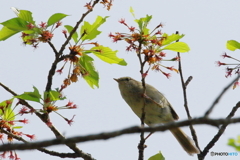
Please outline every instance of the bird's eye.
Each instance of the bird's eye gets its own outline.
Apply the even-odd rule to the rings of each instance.
[[[131,79],[128,77],[124,80],[129,81]]]

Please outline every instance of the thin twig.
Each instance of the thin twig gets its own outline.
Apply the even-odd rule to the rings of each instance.
[[[219,139],[225,130],[229,123],[223,123],[223,124],[220,128],[218,132],[213,138],[206,146],[203,151],[202,151],[200,155],[200,159],[198,160],[204,160],[205,157],[209,151],[215,144]],[[235,107],[234,106],[232,110],[226,118],[227,121],[226,122],[229,120],[231,120],[231,119],[234,115],[238,108],[240,108],[240,102],[238,102]]]
[[[48,43],[53,50],[53,53],[54,51],[56,58],[58,54],[58,52],[55,47],[51,42],[52,41],[48,41]]]
[[[140,72],[142,79],[141,78],[143,90],[142,96],[143,94],[143,99],[142,114],[140,120],[141,118],[141,126],[144,128],[145,113],[145,107],[146,103],[145,100],[144,95],[146,95],[146,91],[145,76],[143,76],[144,70],[145,59],[143,63],[143,61],[141,55],[142,46],[142,42],[139,42],[138,51],[137,55],[139,59],[140,65]],[[140,142],[138,146],[139,154],[138,160],[143,160],[144,158],[145,141],[146,140],[144,136],[144,132],[142,131],[140,134]]]
[[[191,77],[190,75],[184,84],[185,87],[187,87],[187,86],[191,81],[193,79],[192,75]]]
[[[226,125],[236,123],[240,123],[240,117],[229,119],[231,118],[215,119],[210,119],[202,117],[200,118],[195,118],[190,120],[186,120],[175,122],[166,123],[162,125],[151,127],[146,127],[144,128],[140,126],[131,127],[123,129],[110,132],[105,132],[97,134],[92,134],[85,136],[78,136],[70,138],[62,139],[55,139],[38,142],[33,142],[25,144],[5,144],[0,146],[0,151],[17,150],[23,150],[36,149],[42,147],[46,147],[56,145],[65,144],[69,144],[83,142],[98,140],[104,140],[116,137],[123,135],[137,133],[141,133],[142,131],[146,132],[163,131],[179,127],[188,126],[191,124],[199,125],[202,124],[207,124],[216,127],[223,124]]]
[[[47,84],[45,90],[46,91],[50,91],[51,89],[53,77],[55,73],[57,67],[58,61],[59,63],[59,59],[57,56],[56,58],[52,64],[51,69],[49,71],[47,79],[49,80],[47,80]]]
[[[183,73],[181,63],[181,57],[179,51],[177,54],[179,58],[179,69],[178,69],[180,73],[180,76],[182,85],[183,93],[184,101],[184,105],[188,118],[188,119],[192,119],[191,115],[190,114],[190,110],[189,112],[187,97],[186,88],[188,84],[192,78],[189,78],[193,76],[190,76],[186,82],[185,84],[184,82]],[[199,146],[197,137],[196,132],[193,126],[193,125],[190,124],[189,126],[191,133],[192,136],[197,148],[200,150],[200,147]],[[175,33],[178,34],[178,31]],[[178,39],[177,41],[179,41]]]
[[[207,117],[208,117],[211,112],[212,112],[214,108],[218,103],[224,94],[234,83],[236,81],[240,78],[240,75],[238,75],[235,79],[228,84],[222,91],[214,101],[208,110],[206,111],[204,116]]]

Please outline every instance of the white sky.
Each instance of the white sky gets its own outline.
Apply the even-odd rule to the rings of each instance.
[[[119,1],[115,0],[110,11],[103,9],[102,5],[98,5],[94,10],[85,20],[92,23],[98,15],[103,16],[110,16],[107,21],[100,29],[103,33],[97,38],[98,42],[115,50],[119,50],[118,56],[125,59],[128,63],[127,67],[107,64],[95,58],[95,63],[100,75],[100,88],[92,90],[82,78],[63,92],[72,101],[78,105],[78,110],[65,110],[59,112],[70,119],[76,113],[74,125],[70,126],[59,116],[52,115],[52,121],[59,131],[68,137],[93,133],[105,132],[140,124],[139,120],[121,98],[117,84],[112,78],[118,78],[124,76],[130,76],[136,79],[140,78],[139,65],[135,53],[125,52],[126,43],[122,42],[114,43],[108,37],[109,32],[127,32],[126,28],[117,21],[124,17],[127,23],[134,25],[133,18],[129,12],[130,5],[135,11],[136,17],[142,17],[146,15],[153,15],[153,19],[150,25],[152,29],[162,21],[165,25],[162,31],[170,34],[178,31],[186,35],[182,40],[190,45],[191,51],[182,55],[183,68],[185,79],[190,75],[194,77],[187,89],[190,110],[193,117],[199,117],[203,115],[219,93],[234,77],[225,79],[225,68],[216,67],[215,61],[225,61],[219,56],[225,51],[239,59],[239,51],[233,52],[227,51],[225,45],[227,40],[239,40],[240,29],[239,12],[240,1],[207,0],[195,1],[180,0],[163,1],[123,0]],[[44,91],[48,72],[54,57],[52,50],[47,44],[41,44],[36,51],[29,46],[25,47],[21,44],[20,33],[0,43],[0,55],[1,65],[0,70],[1,76],[0,81],[19,94],[25,91],[31,91],[34,84],[40,91]],[[32,11],[36,22],[47,21],[48,17],[55,13],[64,13],[70,15],[63,20],[64,25],[74,25],[86,10],[83,6],[87,1],[45,1],[22,1],[13,0],[1,2],[1,8],[0,23],[15,16],[10,7],[14,6],[20,9]],[[97,141],[78,144],[79,148],[88,153],[98,160],[129,160],[137,159],[138,155],[137,146],[139,142],[139,134],[131,134],[104,141]],[[158,132],[151,136],[147,142],[148,147],[145,151],[145,159],[161,151],[167,160],[180,159],[188,160],[197,159],[196,156],[192,157],[187,155],[168,130],[167,132]],[[179,75],[173,73],[171,79],[166,79],[161,73],[150,72],[146,81],[160,90],[167,97],[182,120],[187,118],[183,105],[183,99]],[[239,88],[228,91],[209,117],[215,118],[224,118],[239,100]],[[35,134],[38,140],[43,140],[55,137],[43,123],[33,116],[28,116],[30,123],[23,128],[24,133]],[[226,145],[228,138],[235,138],[239,133],[239,124],[229,126],[221,138],[210,151],[221,152],[233,152],[234,150]],[[216,133],[218,129],[205,125],[195,126],[201,149],[209,142]],[[48,159],[54,160],[59,159],[34,150],[18,152],[22,160],[28,160],[33,159],[37,160]],[[58,50],[65,39],[61,33],[62,28],[54,31],[55,37],[51,40]],[[54,83],[53,88],[59,87],[66,74],[54,76]],[[0,102],[12,96],[4,90],[0,88]],[[54,146],[47,149],[63,152],[69,152],[68,147],[58,147]],[[226,159],[226,157],[212,157],[208,155],[206,159],[215,160]],[[188,126],[182,129],[190,136]],[[239,156],[228,158],[232,160],[239,159]],[[38,108],[41,106],[32,103],[34,107]],[[178,66],[173,61],[170,65]],[[170,53],[173,57],[176,53]],[[240,114],[239,110],[236,115]]]

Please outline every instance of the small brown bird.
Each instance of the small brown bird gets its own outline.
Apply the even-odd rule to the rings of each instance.
[[[145,113],[145,117],[144,121],[147,125],[151,126],[155,125],[169,122],[173,122],[174,120],[178,120],[179,118],[177,114],[174,110],[170,103],[169,104],[168,100],[164,97],[165,96],[152,86],[148,84],[146,84]],[[120,77],[122,78],[115,79],[118,83],[119,87],[122,97],[131,108],[136,115],[140,118],[141,118],[142,114],[142,108],[144,103],[143,94],[143,89],[142,82],[135,80],[130,77]],[[196,154],[200,153],[199,150],[194,144],[193,140],[186,135],[180,128],[173,128],[175,129],[170,129],[171,132],[175,137],[186,152],[190,155]]]

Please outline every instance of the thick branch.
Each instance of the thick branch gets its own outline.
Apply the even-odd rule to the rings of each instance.
[[[144,131],[144,132],[165,131],[174,128],[179,127],[188,126],[191,124],[206,124],[214,126],[218,126],[223,124],[226,125],[234,123],[239,123],[240,121],[240,117],[231,119],[227,118],[228,119],[210,119],[206,118],[202,117],[204,118],[196,118],[194,119],[168,123],[160,126],[143,128],[137,126],[111,132],[107,132],[98,134],[94,134],[86,136],[82,136],[72,137],[73,138],[46,140],[46,141],[30,143],[26,144],[9,144],[1,145],[0,147],[0,151],[17,150],[25,150],[36,149],[42,147],[46,147],[54,145],[65,144],[70,144],[74,143],[90,141],[97,140],[104,140],[116,137],[122,135],[127,134],[138,133]]]

